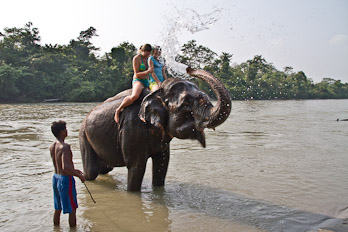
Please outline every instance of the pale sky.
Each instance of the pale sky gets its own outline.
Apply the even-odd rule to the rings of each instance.
[[[161,45],[169,50],[170,42],[178,47],[192,39],[196,40],[198,44],[208,47],[219,54],[226,52],[233,54],[232,63],[239,64],[260,54],[269,62],[274,64],[277,69],[282,70],[286,66],[291,66],[296,71],[302,71],[316,83],[327,77],[348,83],[348,0],[167,0],[94,0],[5,0],[0,3],[0,29],[3,33],[4,27],[23,27],[29,20],[40,30],[41,44],[68,44],[71,39],[76,39],[81,31],[85,30],[92,26],[97,29],[98,37],[93,40],[93,44],[101,49],[100,56],[109,51],[114,47],[127,40],[137,46],[146,43]],[[193,26],[206,29],[193,33],[189,32],[186,28],[193,30]]]

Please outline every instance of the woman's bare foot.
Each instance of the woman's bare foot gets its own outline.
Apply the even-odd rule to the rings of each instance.
[[[115,114],[114,119],[116,123],[119,123],[119,118],[120,110],[117,108],[115,112]]]

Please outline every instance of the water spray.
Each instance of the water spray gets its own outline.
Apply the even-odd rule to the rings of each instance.
[[[166,20],[166,28],[164,28],[162,38],[163,43],[162,48],[162,52],[165,60],[167,64],[168,72],[174,76],[180,77],[186,79],[192,79],[186,72],[187,65],[180,63],[175,60],[176,56],[180,53],[181,49],[181,45],[178,38],[182,33],[184,31],[190,32],[192,35],[201,31],[207,30],[213,26],[221,17],[222,13],[222,9],[215,8],[209,13],[204,14],[200,14],[196,11],[188,8],[179,10],[177,7],[173,7],[175,15],[171,14],[167,15]]]

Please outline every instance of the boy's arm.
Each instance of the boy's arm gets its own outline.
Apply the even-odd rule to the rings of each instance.
[[[53,143],[50,148],[50,153],[53,164],[54,165],[55,173],[57,173],[56,161],[55,156],[55,145],[57,144]]]
[[[53,162],[55,163],[54,154],[54,149],[55,145],[54,147],[55,144],[52,144],[50,148],[50,154]]]
[[[62,152],[62,168],[63,170],[66,174],[79,177],[82,182],[86,181],[85,180],[85,178],[83,174],[80,170],[74,168],[74,165],[72,159],[72,152],[70,148],[70,145],[65,145]]]

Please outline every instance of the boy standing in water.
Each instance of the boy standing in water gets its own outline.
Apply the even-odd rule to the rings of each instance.
[[[79,170],[74,168],[74,164],[72,158],[72,152],[69,144],[65,143],[64,141],[68,134],[66,127],[66,122],[60,120],[57,122],[53,122],[51,126],[51,130],[57,140],[52,144],[50,148],[50,152],[54,167],[55,171],[53,178],[54,202],[55,211],[53,219],[54,225],[60,225],[60,217],[62,209],[64,214],[69,213],[69,223],[70,227],[76,227],[76,210],[78,206],[77,201],[76,194],[75,181],[73,176],[78,176],[83,183],[85,180],[83,173]]]

